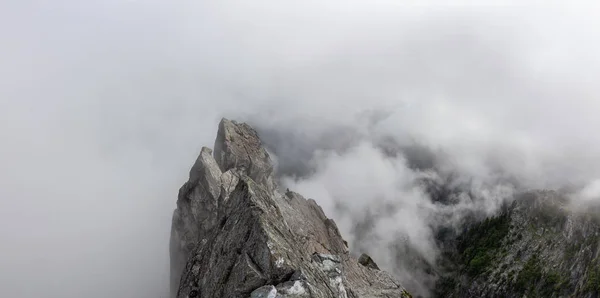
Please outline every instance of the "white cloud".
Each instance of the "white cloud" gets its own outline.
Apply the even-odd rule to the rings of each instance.
[[[432,209],[410,183],[420,174],[404,166],[403,158],[384,158],[371,143],[380,136],[391,136],[405,146],[412,139],[445,156],[442,166],[476,178],[482,196],[503,196],[507,186],[495,183],[510,175],[525,186],[542,187],[564,184],[584,185],[599,176],[600,145],[595,129],[600,126],[600,91],[594,82],[600,71],[597,3],[490,2],[474,4],[463,1],[448,5],[445,1],[411,2],[401,5],[396,1],[304,1],[295,3],[276,1],[86,1],[6,1],[0,3],[0,80],[0,164],[0,240],[4,246],[0,261],[0,297],[139,297],[167,293],[168,239],[170,217],[178,189],[201,146],[213,144],[218,119],[223,116],[249,121],[266,131],[293,132],[294,139],[283,138],[278,143],[298,145],[288,157],[278,152],[281,164],[288,159],[311,160],[314,150],[325,150],[317,175],[298,182],[298,190],[328,207],[330,195],[349,197],[352,208],[362,208],[364,196],[378,194],[377,199],[412,204],[420,213],[399,212],[385,221],[379,233],[388,233],[392,220],[427,244],[427,232],[419,232]],[[356,120],[361,111],[387,109],[390,116],[373,125]],[[347,232],[352,224],[344,217],[336,219]],[[322,144],[346,148],[333,155]],[[487,210],[492,199],[475,208]]]

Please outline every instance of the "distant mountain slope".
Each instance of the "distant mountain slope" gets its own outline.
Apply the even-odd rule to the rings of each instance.
[[[600,246],[600,214],[589,210],[585,213],[568,211],[568,199],[554,191],[530,191],[519,196],[498,215],[473,225],[447,246],[442,267],[446,271],[438,281],[435,291],[438,297],[597,297],[600,290],[600,261],[598,257]]]

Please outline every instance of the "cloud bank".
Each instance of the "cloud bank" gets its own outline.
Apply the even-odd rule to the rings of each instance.
[[[440,1],[413,2],[379,1],[304,1],[296,3],[276,1],[102,1],[8,1],[0,3],[0,79],[0,138],[0,242],[0,297],[166,297],[168,290],[168,236],[177,190],[202,146],[213,144],[219,117],[239,119],[254,124],[278,159],[283,182],[317,201],[334,217],[354,248],[368,250],[379,263],[388,263],[393,251],[417,250],[427,263],[436,257],[434,227],[459,221],[473,210],[491,214],[514,189],[584,187],[584,198],[594,201],[600,176],[600,140],[595,133],[600,124],[600,91],[595,81],[600,73],[600,38],[595,3],[489,2],[477,5],[463,1],[450,5]],[[438,181],[449,187],[453,203],[436,202],[424,181]],[[411,283],[411,263],[390,269]],[[412,286],[426,292],[426,283]],[[358,226],[354,214],[363,219]]]

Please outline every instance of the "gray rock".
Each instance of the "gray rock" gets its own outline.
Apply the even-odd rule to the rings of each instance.
[[[214,156],[222,171],[225,172],[231,169],[237,169],[242,171],[255,181],[271,189],[273,186],[273,164],[256,131],[251,127],[244,123],[239,123],[225,119],[221,119],[214,147]]]
[[[336,225],[313,200],[308,200],[293,192],[281,193],[274,182],[272,164],[256,133],[250,126],[223,119],[220,124],[213,159],[208,156],[209,151],[203,149],[190,174],[190,179],[180,190],[177,207],[174,213],[171,240],[171,273],[172,297],[185,298],[192,296],[218,298],[243,297],[304,298],[409,297],[401,285],[387,273],[362,266],[351,255]]]
[[[310,291],[308,290],[308,286],[305,281],[300,280],[291,281],[285,282],[277,286],[277,291],[279,296],[282,297],[298,298],[305,297],[307,298],[310,297]]]
[[[272,286],[264,286],[259,288],[255,290],[251,293],[250,298],[276,298],[277,296],[277,290],[274,286],[270,285]]]
[[[362,253],[358,260],[359,264],[360,264],[366,267],[377,270],[380,270],[378,266],[370,256],[364,253]]]
[[[439,283],[436,289],[437,297],[505,297],[509,298],[526,297],[597,297],[600,286],[600,233],[600,220],[597,210],[572,210],[566,197],[557,192],[537,190],[521,194],[498,216],[472,226],[458,241],[458,249],[450,254],[453,268]]]
[[[178,288],[181,273],[184,268],[190,253],[199,242],[206,238],[207,232],[211,230],[217,224],[219,199],[223,192],[221,179],[223,175],[212,155],[212,151],[209,148],[203,147],[198,158],[190,171],[189,180],[180,188],[177,204],[178,208],[174,212],[172,223],[170,246],[171,266],[171,295],[174,296]]]
[[[204,195],[210,195],[214,201],[220,195],[220,181],[222,173],[218,165],[212,156],[212,150],[208,148],[203,147],[199,156],[196,162],[190,171],[189,177],[189,181],[208,187],[204,191],[208,192]]]

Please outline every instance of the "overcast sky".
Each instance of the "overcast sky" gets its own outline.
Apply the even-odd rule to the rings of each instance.
[[[258,1],[58,0],[54,1],[2,0],[0,10],[0,297],[42,297],[166,297],[168,290],[168,246],[171,218],[178,191],[202,146],[212,146],[220,117],[237,118],[288,136],[279,143],[311,143],[335,127],[344,127],[361,134],[390,135],[400,140],[415,140],[429,147],[443,150],[460,172],[486,180],[499,168],[531,187],[552,187],[570,183],[586,185],[585,198],[592,201],[598,196],[600,173],[600,86],[600,15],[596,2],[528,1],[439,4],[447,1],[355,1]],[[398,181],[415,179],[400,161],[386,162],[368,141],[363,141],[341,156],[322,154],[311,159],[321,163],[317,175],[290,183],[332,210],[330,198],[348,193],[348,182],[362,181],[355,189],[352,206],[361,207],[359,195],[370,189],[380,189],[383,197],[393,200]],[[388,110],[388,116],[374,126],[360,120],[361,113],[368,110]],[[422,195],[410,187],[402,187],[405,204]],[[390,173],[394,179],[373,179]]]

